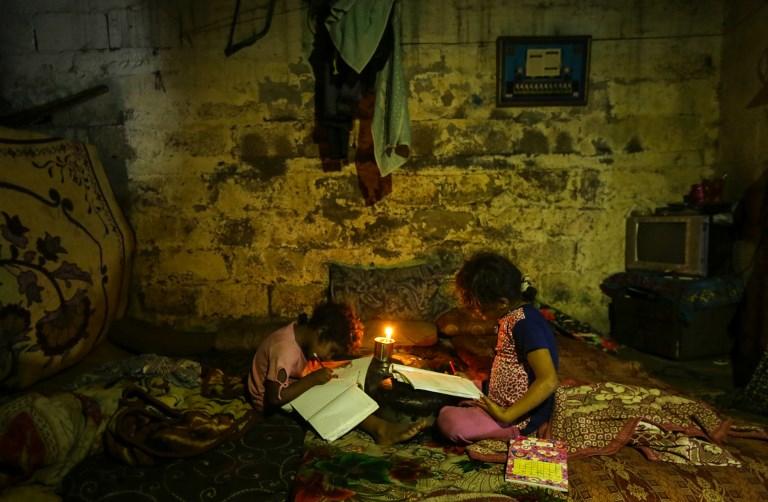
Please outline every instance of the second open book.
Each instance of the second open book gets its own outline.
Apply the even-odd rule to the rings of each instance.
[[[404,380],[416,389],[472,399],[476,399],[481,397],[482,393],[472,381],[466,378],[459,376],[446,374],[397,364],[392,364],[392,372],[396,378]]]
[[[367,371],[371,361],[371,357],[352,360],[349,365],[333,369],[335,378],[324,384],[314,386],[289,403],[304,419],[308,421],[322,438],[328,441],[332,441],[345,434],[378,409],[378,404],[364,392],[363,388]]]

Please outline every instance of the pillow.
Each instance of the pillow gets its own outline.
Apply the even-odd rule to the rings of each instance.
[[[495,348],[497,339],[495,335],[459,335],[453,337],[450,341],[458,356],[467,368],[467,374],[472,376],[473,379],[484,380],[488,378],[495,353]]]
[[[0,388],[20,389],[76,363],[104,339],[111,322],[121,316],[125,309],[134,239],[132,231],[118,206],[95,150],[81,143],[0,128],[0,301]]]
[[[363,321],[372,319],[411,321],[434,321],[437,315],[449,307],[449,302],[443,290],[447,277],[437,264],[426,263],[397,267],[361,267],[330,263],[329,268],[330,296],[333,301],[349,304]]]
[[[489,317],[483,318],[463,308],[457,307],[444,312],[437,317],[435,323],[440,334],[451,337],[460,335],[495,336],[495,330],[497,323],[496,317]]]
[[[61,392],[46,396],[36,392],[28,392],[0,406],[0,456],[3,460],[3,468],[0,472],[0,492],[7,487],[25,482],[32,482],[56,487],[73,467],[94,451],[101,441],[101,434],[106,424],[101,412],[111,414],[114,410],[103,409],[98,402],[85,396],[67,392]],[[4,500],[31,500],[21,499],[0,497]]]

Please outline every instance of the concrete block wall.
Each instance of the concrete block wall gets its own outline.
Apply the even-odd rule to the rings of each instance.
[[[607,332],[607,301],[598,288],[603,277],[623,269],[624,218],[628,213],[682,200],[690,184],[711,173],[717,157],[723,2],[714,0],[676,2],[609,0],[403,2],[403,49],[413,133],[412,158],[393,177],[393,193],[374,206],[364,206],[352,162],[338,172],[323,172],[312,137],[314,80],[308,60],[312,44],[304,1],[279,1],[269,34],[228,59],[223,55],[234,5],[228,1],[7,1],[0,32],[0,113],[32,106],[94,85],[107,84],[111,92],[54,117],[49,131],[93,142],[99,147],[117,192],[136,231],[138,243],[130,313],[141,319],[174,323],[181,328],[213,329],[230,319],[292,315],[315,304],[327,286],[327,262],[393,265],[436,256],[453,265],[476,249],[493,249],[511,256],[537,282],[542,298]],[[495,101],[497,35],[553,35],[592,34],[589,103],[582,107],[496,108]],[[236,35],[244,37],[262,28],[267,1],[248,3]]]

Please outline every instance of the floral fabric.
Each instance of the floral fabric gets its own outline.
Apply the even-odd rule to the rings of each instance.
[[[111,321],[121,316],[125,308],[133,234],[118,206],[94,149],[81,143],[38,136],[0,128],[0,388],[23,388],[76,363],[104,338]]]
[[[305,440],[305,454],[295,482],[294,494],[296,502],[341,500],[348,501],[399,500],[460,501],[558,500],[558,492],[516,488],[503,480],[504,464],[468,457],[468,448],[437,443],[423,435],[410,442],[386,448],[379,447],[365,434],[355,431],[329,445],[310,431]],[[729,466],[702,466],[665,462],[650,462],[634,448],[622,448],[612,456],[569,457],[569,490],[566,499],[576,501],[648,502],[667,502],[712,501],[719,502],[768,500],[768,473],[764,460],[768,452],[768,442],[732,437],[727,444],[727,451],[742,463],[741,468]],[[506,448],[506,442],[499,442],[502,448]]]
[[[363,433],[353,432],[331,444],[326,443],[311,433],[306,438],[306,453],[296,480],[295,494],[298,501],[437,500],[553,500],[551,493],[510,492],[510,484],[503,481],[503,463],[506,458],[506,442],[500,441],[501,459],[492,448],[471,453],[481,442],[469,447],[455,446],[423,434],[406,443],[387,448],[378,447]],[[707,441],[706,448],[719,448],[742,465],[693,465],[698,462],[649,461],[640,448],[624,447],[610,455],[569,457],[569,500],[628,502],[752,501],[768,500],[768,441],[754,440],[766,434],[751,426],[729,425],[728,441],[720,445]],[[638,363],[625,361],[575,339],[558,336],[561,382],[568,381],[582,389],[574,395],[574,420],[579,420],[578,407],[590,386],[583,384],[611,379],[635,386],[652,387],[660,392],[650,392],[645,404],[664,403],[667,397],[673,398],[661,410],[675,409],[677,397],[674,390],[649,375]],[[695,426],[696,431],[715,430],[722,419],[703,410],[706,406],[679,409],[681,414],[697,411],[708,427]],[[480,337],[483,341],[483,360],[490,366],[495,337]],[[672,438],[690,437],[676,433]],[[682,419],[680,425],[691,424]],[[487,373],[488,366],[480,369]]]
[[[360,318],[365,321],[375,319],[413,321],[432,321],[442,312],[450,306],[444,290],[448,280],[438,264],[422,264],[398,267],[360,267],[331,263],[329,267],[329,283],[331,298],[335,301],[348,303],[353,307]]]
[[[516,487],[504,481],[502,465],[472,461],[465,455],[463,447],[442,445],[422,437],[418,440],[383,448],[373,442],[369,435],[357,431],[353,431],[332,443],[325,442],[312,432],[308,432],[305,441],[305,454],[296,481],[293,501],[297,502],[341,500],[358,501],[390,500],[469,501],[516,501]]]
[[[560,388],[556,391],[555,408],[551,423],[551,437],[568,442],[570,456],[606,455],[612,454],[631,441],[642,421],[666,432],[677,432],[688,436],[705,438],[715,443],[722,441],[728,434],[731,422],[720,418],[717,413],[704,403],[657,389],[608,382]]]
[[[496,355],[493,361],[490,377],[488,396],[495,402],[503,407],[508,407],[515,403],[527,392],[529,385],[529,379],[523,362],[526,354],[518,354],[516,340],[513,331],[516,323],[526,318],[522,308],[518,308],[504,317],[499,322],[499,329],[496,348],[495,349]],[[524,427],[527,423],[527,419],[517,425]]]

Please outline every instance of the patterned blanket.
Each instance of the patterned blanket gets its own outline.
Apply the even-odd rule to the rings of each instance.
[[[48,396],[29,392],[0,406],[0,489],[23,482],[56,486],[71,469],[86,457],[101,450],[103,437],[110,453],[129,464],[150,464],[161,458],[179,458],[199,454],[245,431],[256,419],[255,413],[244,397],[241,379],[228,377],[218,370],[206,370],[198,362],[148,355],[126,359],[117,365],[112,364],[82,378],[75,384],[77,391],[61,392]]]
[[[636,502],[708,500],[768,500],[768,442],[749,439],[765,437],[765,433],[752,427],[738,426],[724,420],[707,405],[697,400],[679,396],[673,389],[654,379],[637,364],[623,361],[579,341],[558,337],[561,353],[561,378],[574,386],[559,393],[566,408],[555,428],[573,428],[570,440],[577,449],[608,452],[610,447],[612,454],[599,455],[573,454],[569,460],[569,500]],[[472,449],[448,445],[424,434],[405,444],[381,449],[362,433],[353,432],[329,445],[310,432],[306,438],[306,452],[296,482],[295,501],[350,500],[490,500],[546,500],[557,497],[557,493],[526,492],[502,480],[503,462],[506,454],[505,445],[485,451],[497,457],[470,456]],[[621,440],[615,441],[628,422],[632,425],[621,438],[631,447],[620,448]],[[621,380],[627,384],[587,384],[607,379]],[[600,423],[598,408],[603,410],[604,423]],[[592,426],[604,432],[590,433]],[[589,406],[594,406],[595,416],[589,413]]]
[[[384,448],[379,446],[365,433],[354,431],[329,444],[311,431],[305,436],[305,455],[295,483],[294,500],[298,502],[341,500],[369,501],[398,500],[442,502],[465,501],[515,501],[515,487],[503,480],[503,465],[475,461],[467,457],[463,447],[447,445],[432,440],[424,434],[409,442]]]
[[[466,448],[447,444],[424,433],[407,443],[381,448],[363,433],[354,431],[332,443],[327,443],[311,431],[305,437],[305,454],[295,482],[294,500],[298,502],[410,500],[419,501],[466,501],[559,500],[563,497],[560,493],[505,483],[503,475],[506,443],[497,442],[486,450],[487,458],[472,453],[477,444]],[[637,502],[708,500],[717,501],[744,500],[768,500],[768,471],[764,459],[768,457],[768,445],[763,441],[746,440],[741,436],[757,435],[756,429],[731,427],[727,448],[701,441],[713,450],[700,459],[709,465],[693,465],[698,462],[651,462],[634,448],[622,448],[612,455],[590,456],[574,454],[569,459],[569,500]],[[669,453],[680,461],[680,451],[656,451],[657,456]],[[651,431],[643,429],[635,439],[639,442]],[[713,465],[718,458],[727,460],[719,465]],[[703,449],[692,448],[698,455]],[[589,436],[582,444],[589,444]]]
[[[741,463],[735,456],[719,445],[728,436],[768,439],[768,433],[756,426],[734,426],[731,420],[724,420],[705,403],[657,389],[608,382],[596,384],[560,388],[557,392],[555,409],[549,432],[552,437],[567,442],[570,459],[598,455],[612,455],[625,446],[635,447],[650,460],[692,465],[731,466],[740,467]],[[478,460],[503,463],[506,459],[506,441],[484,440],[467,447],[469,456]]]
[[[654,425],[663,431],[681,433],[687,436],[708,438],[716,443],[722,442],[728,432],[731,422],[722,419],[709,407],[703,403],[657,389],[607,382],[595,384],[559,388],[556,394],[556,403],[551,424],[551,435],[568,443],[570,457],[599,454],[604,455],[612,454],[631,441],[641,422]],[[646,435],[651,435],[650,429],[646,428]]]

